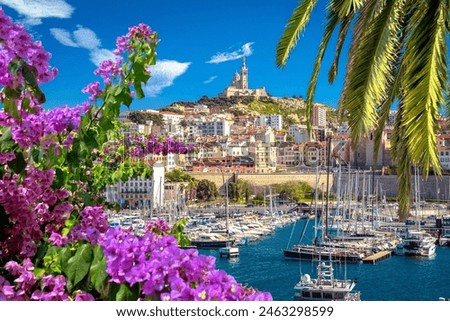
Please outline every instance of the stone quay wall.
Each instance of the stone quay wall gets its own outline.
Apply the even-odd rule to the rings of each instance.
[[[356,185],[356,174],[342,173],[340,187],[342,195],[350,189],[355,193],[356,189],[361,196],[364,186],[365,194],[371,192],[388,197],[397,197],[398,181],[396,175],[373,175],[367,171],[364,175],[362,172],[358,173],[358,184]],[[246,181],[253,187],[267,187],[276,184],[291,182],[305,182],[314,188],[316,180],[316,173],[270,173],[268,174],[238,174],[238,178]],[[446,200],[450,200],[450,176],[435,177],[430,175],[427,179],[421,177],[419,180],[420,193],[421,199],[438,200],[442,201]],[[198,180],[205,179],[213,181],[220,190],[223,186],[223,182],[228,180],[232,177],[232,173],[202,173],[188,173]],[[329,178],[328,185],[331,192],[336,193],[338,186],[338,173],[330,173]],[[322,171],[319,175],[318,185],[320,189],[327,186],[327,174]],[[412,181],[414,185],[414,177]]]

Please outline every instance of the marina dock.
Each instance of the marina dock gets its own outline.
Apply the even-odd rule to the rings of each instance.
[[[365,264],[369,264],[367,263],[373,264],[377,263],[380,261],[388,258],[391,257],[391,251],[387,250],[385,250],[373,254],[362,259],[362,262]]]

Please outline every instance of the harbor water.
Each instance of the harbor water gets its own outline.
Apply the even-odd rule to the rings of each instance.
[[[437,301],[439,297],[450,298],[450,247],[437,247],[436,254],[432,258],[425,257],[393,256],[374,264],[352,263],[334,263],[335,277],[340,278],[359,279],[354,291],[361,292],[361,300],[366,301]],[[239,257],[230,259],[220,258],[217,250],[199,250],[201,254],[216,256],[216,268],[224,270],[231,275],[239,282],[260,290],[270,292],[275,301],[291,301],[293,296],[293,288],[299,280],[301,274],[309,274],[314,278],[317,262],[311,261],[286,260],[283,255],[283,249],[299,241],[302,230],[306,220],[300,220],[277,230],[273,234],[260,240],[255,243],[240,247]],[[308,227],[306,236],[312,237],[313,229]]]

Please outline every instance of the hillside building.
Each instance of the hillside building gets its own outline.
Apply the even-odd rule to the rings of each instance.
[[[249,89],[248,84],[248,70],[246,64],[245,55],[242,60],[242,65],[240,74],[236,71],[234,75],[233,79],[230,85],[223,92],[219,94],[219,97],[235,97],[248,96],[257,98],[264,97],[269,97],[264,87],[256,89]]]

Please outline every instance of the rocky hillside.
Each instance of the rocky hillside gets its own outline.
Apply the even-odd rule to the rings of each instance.
[[[197,104],[206,105],[209,109],[215,113],[225,112],[237,115],[247,115],[256,116],[262,114],[282,114],[285,125],[304,123],[306,122],[305,114],[305,102],[302,97],[282,98],[266,97],[258,99],[251,97],[215,97],[211,98],[204,95],[202,98],[194,102],[178,101],[164,108],[168,110],[175,109],[179,106],[192,107]],[[337,113],[333,108],[323,105],[328,108],[327,117],[330,127],[335,127],[337,120]]]

